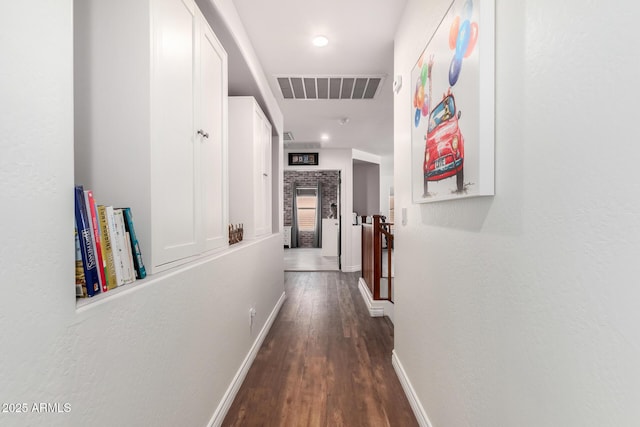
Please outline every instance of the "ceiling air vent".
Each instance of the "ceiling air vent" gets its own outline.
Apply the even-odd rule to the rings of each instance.
[[[372,75],[370,76],[322,76],[318,77],[308,76],[282,76],[276,77],[283,97],[285,99],[305,100],[328,99],[338,100],[339,99],[374,99],[380,91],[385,75]]]
[[[294,139],[293,135],[291,131],[284,131],[283,136],[283,141],[294,141]]]
[[[289,149],[320,149],[322,146],[322,144],[317,142],[301,142],[285,141],[283,144],[284,148]]]

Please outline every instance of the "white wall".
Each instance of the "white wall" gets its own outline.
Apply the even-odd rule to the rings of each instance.
[[[2,61],[0,116],[0,197],[2,201],[0,237],[0,324],[4,330],[0,337],[0,401],[32,403],[70,403],[71,413],[0,414],[1,426],[45,425],[50,426],[112,426],[117,425],[206,426],[283,290],[282,240],[279,234],[182,268],[157,275],[139,285],[77,310],[74,291],[73,194],[73,29],[71,0],[4,3],[0,15],[0,57]],[[257,311],[256,323],[250,334],[248,309],[255,304]]]
[[[390,211],[389,198],[392,193],[394,183],[393,168],[393,155],[381,157],[380,172],[380,192],[379,196],[380,200],[380,210],[381,214],[387,217],[388,221],[390,217]]]
[[[372,163],[357,161],[353,161],[353,211],[358,213],[358,215],[371,215],[380,213],[380,165]]]
[[[366,162],[370,164],[380,165],[375,173],[376,175],[375,179],[380,182],[374,187],[369,187],[367,197],[371,200],[373,204],[371,209],[367,209],[368,213],[381,213],[388,217],[389,211],[389,192],[393,185],[393,155],[380,156],[354,149],[353,154],[354,164],[361,162]],[[359,197],[354,192],[354,198]]]
[[[420,205],[411,205],[410,177],[411,69],[450,1],[409,0],[395,43],[395,74],[402,74],[405,84],[395,99],[395,186],[396,216],[406,207],[409,224],[396,227],[395,351],[433,427],[484,426],[636,426],[640,417],[640,327],[638,260],[640,253],[640,181],[634,177],[640,156],[635,119],[637,107],[640,38],[636,37],[637,3],[627,0],[616,2],[547,1],[496,1],[496,196]]]

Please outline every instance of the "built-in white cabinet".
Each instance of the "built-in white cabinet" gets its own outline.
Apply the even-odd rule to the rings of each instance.
[[[270,123],[253,97],[229,97],[229,162],[235,166],[229,170],[230,211],[230,222],[234,224],[240,223],[244,224],[244,239],[250,239],[270,234],[272,230],[271,215],[272,181],[271,160],[272,128]]]
[[[284,226],[283,229],[283,246],[290,248],[291,246],[291,226]]]
[[[76,182],[92,190],[99,203],[131,207],[145,264],[151,272],[157,272],[186,261],[201,253],[228,245],[227,142],[227,57],[225,51],[194,2],[190,0],[150,0],[130,2],[116,2],[100,0],[74,1],[75,27],[75,150]]]
[[[339,252],[338,244],[339,240],[339,220],[337,219],[326,218],[322,220],[322,245],[321,256],[338,256]]]

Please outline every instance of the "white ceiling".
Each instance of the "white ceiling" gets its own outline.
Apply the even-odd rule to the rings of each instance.
[[[393,96],[392,92],[393,72],[393,37],[407,0],[326,0],[314,2],[295,0],[233,0],[236,8],[284,116],[284,130],[292,132],[295,142],[289,148],[294,148],[296,142],[305,146],[318,143],[324,148],[354,148],[380,155],[390,155],[393,151]],[[332,76],[339,77],[381,75],[386,76],[374,100],[285,100],[282,95],[276,77],[283,76]],[[311,39],[320,34],[329,37],[329,45],[322,48],[313,47]],[[230,63],[230,96],[236,90],[233,81],[233,70]],[[329,141],[321,142],[323,132],[329,135]],[[338,122],[345,117],[350,120],[343,126]]]

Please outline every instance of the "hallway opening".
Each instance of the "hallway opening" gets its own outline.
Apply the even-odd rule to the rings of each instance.
[[[283,182],[284,190],[284,207],[283,218],[285,239],[284,244],[285,249],[284,258],[286,271],[317,271],[340,270],[340,244],[341,234],[340,203],[341,183],[339,170],[285,170]]]

